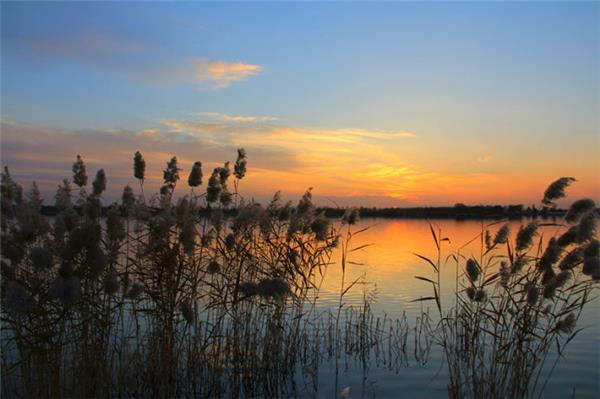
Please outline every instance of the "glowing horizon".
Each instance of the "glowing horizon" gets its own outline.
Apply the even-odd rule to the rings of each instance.
[[[558,4],[156,4],[2,3],[2,161],[21,184],[39,183],[48,204],[62,177],[68,177],[76,154],[82,154],[91,175],[103,167],[109,178],[108,200],[117,199],[124,184],[136,185],[131,170],[133,152],[141,150],[148,162],[150,188],[158,188],[163,167],[170,156],[177,155],[182,169],[180,193],[186,193],[185,180],[194,161],[202,161],[205,176],[226,160],[235,160],[235,148],[244,147],[249,155],[248,176],[242,183],[243,196],[264,201],[279,189],[292,201],[311,186],[320,205],[406,206],[468,204],[538,204],[545,187],[559,176],[574,176],[578,181],[569,191],[569,198],[589,197],[600,203],[600,3]]]

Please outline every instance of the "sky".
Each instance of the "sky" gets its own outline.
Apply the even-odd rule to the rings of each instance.
[[[239,184],[243,197],[264,201],[279,189],[287,199],[295,199],[310,186],[321,205],[407,206],[469,204],[538,204],[546,186],[561,175],[578,179],[569,192],[572,199],[588,196],[600,203],[600,3],[515,2],[357,3],[124,3],[1,2],[1,162],[22,185],[37,181],[48,203],[61,179],[70,175],[75,156],[81,153],[91,175],[103,167],[108,177],[107,202],[117,199],[124,184],[136,185],[132,170],[133,153],[140,149],[148,164],[148,188],[157,189],[166,162],[175,154],[182,169],[179,193],[188,193],[187,176],[194,161],[202,161],[205,176],[226,160],[235,161],[237,147],[248,152],[248,176]]]

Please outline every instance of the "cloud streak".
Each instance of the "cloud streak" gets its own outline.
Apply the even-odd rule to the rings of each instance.
[[[272,122],[277,120],[278,118],[270,116],[251,116],[231,115],[223,113],[213,112],[201,112],[197,115],[205,116],[217,121],[226,122],[247,123],[268,122]]]
[[[203,90],[217,90],[226,88],[235,82],[243,82],[263,71],[263,66],[240,61],[212,60],[200,56],[174,57],[170,55],[167,48],[159,43],[120,36],[106,32],[84,31],[77,34],[62,35],[46,37],[32,36],[3,38],[3,44],[11,54],[33,62],[33,64],[44,68],[66,61],[91,66],[148,84],[161,85],[198,84]]]
[[[199,59],[196,64],[198,81],[201,82],[203,88],[210,90],[215,90],[229,87],[232,82],[239,82],[246,81],[250,77],[258,74],[264,69],[261,65],[249,64],[238,61],[234,62],[230,62],[222,60],[211,61],[207,59]]]
[[[498,171],[491,164],[488,171],[466,172],[452,168],[445,163],[429,168],[406,161],[411,148],[406,144],[420,139],[405,131],[386,131],[362,129],[337,129],[311,128],[269,124],[216,121],[164,119],[144,129],[134,130],[96,129],[62,130],[2,121],[2,159],[21,183],[37,179],[48,200],[62,177],[68,177],[76,155],[81,154],[88,165],[90,175],[100,168],[105,168],[109,179],[109,198],[116,199],[125,184],[136,185],[132,173],[132,153],[141,150],[147,161],[148,191],[158,190],[165,162],[176,154],[183,170],[181,192],[186,193],[185,178],[194,161],[201,160],[206,174],[226,160],[234,160],[236,147],[245,147],[249,156],[249,170],[241,189],[246,197],[264,201],[278,190],[283,190],[285,198],[294,199],[309,187],[314,187],[317,200],[325,205],[328,197],[343,205],[411,206],[425,204],[451,205],[456,202],[497,204],[518,201],[536,203],[550,178],[540,175]],[[577,173],[580,183],[571,190],[574,197],[579,193],[596,198],[599,193],[593,175]]]

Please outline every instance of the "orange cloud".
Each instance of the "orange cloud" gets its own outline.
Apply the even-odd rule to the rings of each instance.
[[[249,171],[241,186],[243,195],[265,202],[276,190],[282,190],[286,199],[294,199],[309,187],[315,187],[315,197],[320,204],[396,206],[435,205],[451,205],[458,202],[473,204],[503,204],[510,203],[539,204],[540,197],[549,182],[563,175],[574,176],[579,180],[569,191],[569,198],[589,196],[596,200],[600,199],[597,169],[577,165],[537,171],[528,164],[528,173],[499,168],[495,161],[487,162],[487,168],[465,170],[448,162],[420,163],[410,159],[415,153],[414,145],[422,140],[407,132],[347,129],[303,128],[291,126],[208,121],[167,119],[139,131],[105,129],[101,130],[61,130],[2,121],[2,160],[22,183],[36,180],[50,196],[63,176],[68,176],[76,153],[84,156],[90,174],[103,167],[109,177],[109,192],[116,197],[124,184],[135,184],[131,171],[132,155],[137,149],[143,152],[148,164],[146,188],[150,191],[158,189],[166,161],[176,154],[183,170],[181,192],[187,192],[185,178],[194,161],[201,160],[206,174],[226,160],[234,161],[237,147],[245,147],[249,157]]]
[[[197,77],[198,80],[206,84],[204,88],[211,89],[220,89],[228,87],[233,82],[245,81],[250,77],[258,74],[263,70],[263,66],[252,64],[247,64],[240,62],[229,62],[220,60],[216,61],[211,61],[207,59],[201,59],[196,63]]]

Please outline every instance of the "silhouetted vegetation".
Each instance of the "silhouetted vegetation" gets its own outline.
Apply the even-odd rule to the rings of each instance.
[[[448,390],[451,398],[508,398],[539,397],[566,347],[582,329],[576,329],[583,307],[593,299],[593,292],[600,278],[600,243],[596,237],[597,217],[593,200],[585,199],[573,203],[563,222],[541,224],[534,219],[511,235],[508,224],[499,227],[499,221],[483,226],[480,233],[471,240],[480,243],[481,251],[478,257],[466,257],[461,251],[464,246],[449,255],[443,254],[443,247],[448,239],[441,230],[430,227],[437,254],[435,258],[420,257],[433,268],[434,278],[419,276],[415,277],[432,285],[433,296],[417,299],[421,301],[433,301],[438,311],[439,323],[436,332],[437,340],[445,351],[450,379]],[[441,269],[456,267],[455,302],[448,307],[441,298]],[[575,179],[561,178],[552,184],[545,193],[542,203],[553,206],[555,200],[564,196],[564,188]],[[545,361],[555,349],[558,355],[548,374],[543,378],[542,372]],[[538,233],[542,226],[553,228],[553,234],[546,236]],[[489,229],[497,230],[494,234]]]
[[[538,375],[547,355],[556,347],[560,354],[579,331],[574,328],[600,274],[600,244],[595,238],[595,205],[590,199],[574,202],[563,222],[546,224],[557,228],[552,238],[540,237],[534,250],[539,221],[531,221],[512,237],[506,225],[498,229],[493,236],[485,227],[475,239],[481,242],[481,257],[467,259],[459,251],[443,258],[444,235],[431,228],[438,256],[434,260],[420,255],[433,269],[438,278],[418,277],[433,286],[433,296],[417,299],[434,302],[440,319],[436,327],[428,313],[423,313],[412,328],[404,315],[399,321],[373,315],[368,292],[360,307],[348,307],[344,296],[362,280],[347,281],[346,270],[351,254],[365,246],[352,247],[354,237],[364,231],[355,227],[361,215],[374,216],[365,209],[317,209],[308,190],[296,204],[282,202],[278,194],[266,205],[245,200],[237,190],[246,172],[246,153],[241,149],[232,170],[228,161],[205,178],[200,161],[195,163],[187,179],[189,193],[176,200],[173,196],[181,171],[175,156],[167,162],[159,194],[144,193],[146,164],[141,153],[135,153],[133,171],[140,190],[125,187],[120,201],[103,209],[101,200],[108,180],[101,168],[89,187],[85,161],[77,155],[71,180],[65,179],[56,191],[53,218],[44,217],[41,196],[35,182],[26,195],[5,168],[1,182],[2,284],[2,395],[9,397],[117,397],[294,396],[309,383],[316,391],[320,365],[325,361],[335,362],[336,381],[343,359],[353,358],[364,371],[372,364],[397,371],[408,363],[408,352],[420,363],[425,361],[435,339],[444,349],[450,372],[449,394],[453,397],[523,397],[539,391]],[[321,285],[335,250],[341,251],[341,277],[338,306],[331,310],[317,307]],[[455,304],[449,309],[442,306],[439,269],[454,262],[456,269]],[[552,185],[543,201],[550,210],[571,180]],[[467,215],[488,209],[458,206],[451,208],[455,215]],[[525,212],[520,208],[491,207],[496,212]],[[386,210],[397,216],[408,210]],[[408,349],[409,334],[414,345]]]
[[[339,229],[314,206],[310,190],[296,204],[282,203],[277,194],[267,206],[243,200],[237,190],[246,170],[246,155],[242,149],[232,171],[228,162],[211,172],[205,192],[196,192],[203,179],[200,161],[195,163],[187,179],[190,193],[176,200],[172,196],[181,175],[175,156],[167,163],[160,192],[149,197],[144,191],[146,162],[138,151],[134,158],[134,175],[140,183],[137,196],[129,185],[124,188],[121,200],[102,211],[101,200],[108,181],[103,170],[99,170],[89,189],[85,163],[80,155],[74,164],[72,181],[65,179],[57,189],[52,220],[39,213],[43,203],[35,182],[26,195],[6,169],[2,175],[2,394],[6,397],[81,397],[280,396],[296,391],[298,369],[316,387],[319,366],[324,359],[356,357],[363,365],[373,360],[394,369],[406,363],[406,342],[409,331],[406,319],[396,321],[371,315],[368,298],[360,308],[349,308],[341,301],[351,286],[343,286],[336,314],[315,309],[320,285],[330,262],[332,252],[340,243]],[[339,222],[348,226],[343,244],[346,253],[359,214],[349,209]],[[416,335],[427,342],[428,338],[420,332]]]

